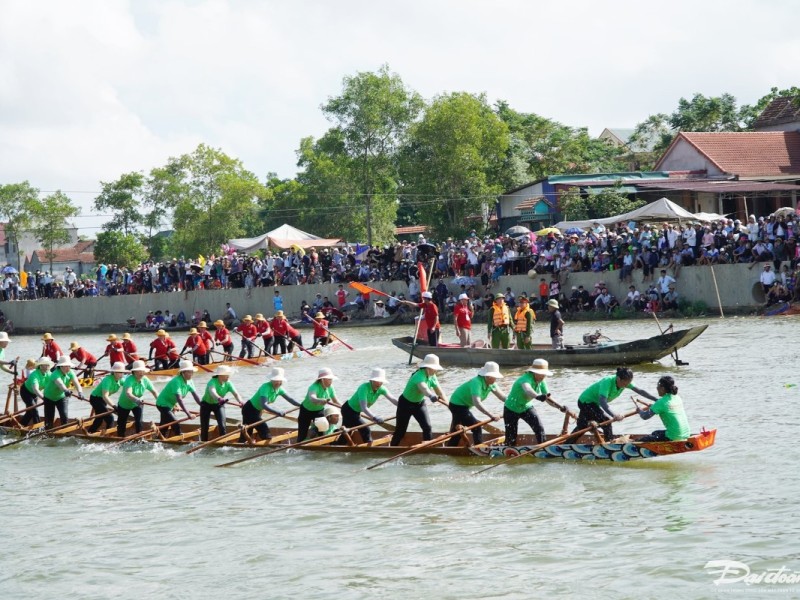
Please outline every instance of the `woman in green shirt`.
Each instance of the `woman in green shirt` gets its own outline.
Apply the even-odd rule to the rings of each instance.
[[[61,356],[56,363],[55,368],[48,376],[43,392],[44,400],[44,416],[45,430],[53,427],[56,409],[58,411],[61,425],[65,424],[68,419],[68,398],[74,394],[82,400],[84,397],[77,377],[73,371],[70,359],[65,356]],[[72,384],[74,391],[69,388]]]
[[[200,406],[200,418],[201,428],[200,441],[208,441],[208,434],[210,417],[213,412],[216,419],[219,437],[226,434],[224,405],[230,400],[224,397],[230,393],[241,405],[241,398],[230,380],[232,368],[221,364],[216,370],[207,384]]]
[[[637,407],[638,413],[642,419],[647,420],[657,414],[661,419],[666,429],[656,431],[637,440],[641,442],[668,441],[678,441],[687,439],[690,434],[690,429],[681,398],[678,395],[678,389],[672,376],[663,376],[658,380],[657,389],[660,398],[646,410]]]
[[[169,429],[171,436],[180,436],[180,424],[173,422],[177,420],[172,411],[177,403],[181,409],[191,419],[194,415],[185,407],[184,398],[191,394],[199,406],[202,401],[197,393],[192,380],[193,374],[197,371],[191,360],[181,360],[179,364],[179,373],[169,381],[157,397],[156,406],[161,416],[159,426],[175,423]]]
[[[579,413],[573,433],[578,430],[588,427],[592,421],[600,423],[610,419],[620,421],[625,417],[621,414],[616,414],[609,408],[609,403],[621,395],[625,389],[629,389],[654,401],[658,399],[647,392],[632,385],[633,375],[632,369],[620,367],[616,370],[616,374],[602,378],[583,391],[578,400]],[[602,427],[605,440],[609,441],[614,438],[612,426],[610,423]],[[575,443],[576,439],[570,438],[565,443]]]
[[[116,362],[111,367],[109,374],[106,375],[90,395],[89,401],[96,415],[115,408],[111,402],[110,397],[121,389],[126,372],[125,364],[121,362]],[[111,428],[114,424],[114,419],[112,415],[108,414],[103,417],[98,417],[94,419],[92,424],[87,431],[90,433],[96,433],[104,423],[106,429]]]
[[[266,411],[277,416],[285,417],[285,412],[270,406],[276,401],[278,397],[282,397],[298,408],[301,404],[289,396],[283,388],[283,385],[286,381],[283,368],[275,367],[270,374],[267,382],[262,385],[250,399],[242,405],[242,420],[244,425],[251,425],[262,420],[262,411]],[[270,430],[266,422],[249,429],[255,430],[261,439],[267,442],[271,437]],[[239,438],[239,443],[245,443],[247,438],[244,427]]]
[[[338,403],[333,385],[334,379],[337,379],[330,368],[323,368],[319,370],[317,379],[308,389],[306,396],[301,405],[298,417],[298,430],[297,443],[306,439],[309,427],[315,418],[322,416],[326,404],[331,401]]]
[[[43,391],[51,369],[53,364],[49,357],[41,357],[35,364],[35,368],[28,376],[20,389],[22,399],[26,406],[32,407],[39,401],[44,399]],[[24,427],[41,421],[36,408],[30,408],[19,421]]]
[[[441,399],[446,402],[444,395],[439,385],[436,373],[442,370],[438,356],[434,354],[427,354],[409,379],[402,394],[398,399],[396,417],[396,428],[391,441],[391,446],[398,446],[406,433],[412,415],[420,426],[423,440],[428,441],[432,439],[432,430],[425,400],[427,399],[432,403]]]
[[[375,423],[383,423],[382,419],[370,411],[370,407],[377,401],[380,396],[384,396],[397,407],[398,401],[385,387],[386,377],[384,369],[374,368],[371,373],[369,381],[360,385],[348,401],[342,406],[341,414],[344,427],[352,428],[364,425],[361,415],[362,412]],[[364,443],[371,443],[371,433],[369,427],[364,427],[358,430]]]
[[[523,375],[516,380],[511,389],[505,402],[503,417],[505,425],[505,443],[509,446],[515,446],[517,441],[518,423],[520,419],[527,423],[531,428],[539,445],[544,441],[545,433],[533,404],[534,400],[545,401],[549,392],[545,378],[554,374],[549,369],[548,361],[541,359],[536,359]]]
[[[459,425],[469,427],[479,423],[470,410],[473,406],[495,421],[500,419],[492,413],[481,404],[488,396],[490,392],[504,402],[507,396],[497,388],[496,381],[504,377],[499,370],[499,366],[496,362],[488,361],[479,371],[476,377],[469,380],[457,388],[451,396],[448,406],[452,416],[451,420],[450,433],[456,431]],[[473,445],[482,444],[482,430],[480,426],[472,429]],[[458,446],[461,440],[459,436],[454,436],[447,441],[447,446]]]
[[[143,427],[142,422],[144,398],[145,392],[150,392],[156,400],[158,396],[151,381],[146,376],[148,369],[142,359],[132,362],[131,369],[131,374],[124,380],[120,397],[117,406],[117,436],[121,438],[125,436],[129,414],[133,413],[135,433],[141,433]]]

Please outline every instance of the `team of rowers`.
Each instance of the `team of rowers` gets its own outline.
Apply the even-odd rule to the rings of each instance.
[[[347,401],[341,404],[332,382],[337,379],[330,368],[321,368],[301,401],[291,397],[284,388],[286,381],[283,368],[274,367],[265,381],[250,399],[244,402],[231,380],[232,369],[224,364],[217,366],[201,395],[196,388],[192,376],[198,370],[191,360],[179,360],[178,373],[158,393],[146,375],[149,370],[144,361],[137,359],[129,365],[117,360],[87,399],[95,412],[87,433],[112,429],[117,414],[116,435],[123,439],[132,414],[135,433],[141,433],[143,408],[147,394],[152,395],[160,415],[159,431],[170,436],[180,436],[180,422],[197,416],[188,410],[186,402],[190,396],[198,405],[201,425],[200,440],[207,441],[211,416],[216,419],[218,436],[226,435],[224,406],[233,400],[241,407],[243,427],[238,440],[243,443],[272,438],[262,413],[285,417],[286,412],[274,404],[280,397],[299,410],[297,420],[297,443],[311,436],[331,435],[341,427],[357,430],[364,443],[371,443],[372,436],[364,415],[373,423],[380,424],[385,420],[372,411],[373,406],[381,396],[396,406],[395,428],[391,441],[392,447],[401,445],[412,416],[418,424],[425,442],[433,438],[427,404],[445,404],[451,412],[451,433],[462,427],[471,429],[473,445],[483,443],[482,430],[472,412],[473,407],[494,421],[500,420],[483,403],[491,393],[504,403],[505,445],[516,445],[518,421],[522,420],[530,426],[538,443],[544,443],[545,433],[535,407],[536,402],[547,402],[565,411],[551,399],[546,378],[553,375],[546,360],[537,358],[505,393],[496,383],[503,377],[496,362],[487,362],[474,377],[461,385],[446,399],[436,375],[443,369],[436,354],[427,354],[408,380],[400,396],[396,397],[387,389],[385,369],[373,368],[367,381],[359,385]],[[612,410],[609,404],[628,389],[655,402],[648,406],[637,405],[637,413],[646,420],[657,414],[665,427],[638,441],[684,440],[690,435],[689,425],[673,378],[665,375],[659,379],[655,396],[633,385],[633,372],[626,368],[618,368],[615,374],[604,377],[585,389],[578,399],[578,414],[574,433],[596,422],[606,441],[613,440],[612,421],[622,421],[623,415]],[[45,353],[39,360],[27,362],[20,394],[28,409],[19,420],[25,427],[39,421],[38,402],[44,403],[44,429],[52,429],[56,411],[62,424],[68,420],[68,400],[72,395],[87,401],[69,356],[60,356],[55,362]],[[16,371],[15,361],[4,360],[4,351],[10,341],[6,333],[0,331],[0,369],[10,372]],[[461,438],[455,435],[447,443],[453,445],[461,444]],[[176,406],[187,416],[179,420],[175,413]],[[112,396],[119,393],[117,404],[112,404]]]

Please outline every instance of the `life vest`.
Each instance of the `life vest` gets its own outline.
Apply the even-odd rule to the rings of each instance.
[[[501,309],[496,303],[493,307],[493,325],[495,328],[500,327],[506,327],[510,324],[511,318],[510,313],[508,307],[504,304]]]
[[[532,317],[532,321],[535,321],[535,312],[529,307],[517,309],[515,316],[515,325],[514,330],[519,333],[527,331],[528,327],[528,323],[526,317],[527,313],[533,313]]]

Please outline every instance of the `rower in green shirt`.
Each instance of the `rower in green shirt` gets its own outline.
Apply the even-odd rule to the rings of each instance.
[[[678,389],[672,376],[664,376],[659,379],[657,386],[657,391],[660,396],[656,402],[644,410],[637,407],[638,413],[642,419],[647,420],[658,414],[666,428],[663,430],[657,430],[652,433],[637,440],[641,442],[666,441],[678,441],[687,439],[690,434],[690,429],[684,409],[682,400],[678,395]]]
[[[102,379],[100,383],[93,391],[90,395],[89,400],[96,415],[107,412],[115,408],[111,402],[111,396],[116,393],[121,389],[123,382],[123,378],[127,375],[125,364],[121,362],[117,362],[112,365],[109,373]],[[114,425],[114,418],[110,413],[102,417],[98,417],[94,419],[92,425],[88,428],[88,433],[96,433],[103,424],[106,430]]]
[[[197,371],[191,360],[182,360],[179,364],[179,373],[168,382],[157,398],[156,406],[161,416],[159,427],[173,423],[169,429],[170,435],[177,436],[181,433],[179,423],[175,422],[176,418],[172,411],[177,403],[189,419],[195,416],[188,411],[184,403],[184,398],[191,394],[199,406],[201,400],[197,393],[192,380],[193,374]]]
[[[503,417],[505,424],[505,443],[509,446],[515,446],[517,440],[518,422],[521,418],[531,427],[538,443],[543,443],[545,434],[537,413],[533,405],[535,400],[544,402],[547,398],[549,391],[545,377],[554,375],[545,359],[536,359],[523,375],[516,380],[511,389],[505,402]]]
[[[348,401],[342,406],[341,414],[344,427],[357,427],[365,424],[361,417],[361,413],[366,414],[369,419],[379,424],[383,422],[381,418],[371,412],[370,408],[381,396],[385,397],[397,407],[397,399],[385,388],[386,377],[384,369],[374,368],[371,373],[369,381],[360,385]],[[370,427],[362,427],[358,431],[364,443],[372,442]]]
[[[52,428],[56,410],[58,411],[61,425],[66,424],[68,417],[68,398],[75,394],[79,399],[84,399],[83,393],[77,377],[73,371],[70,359],[65,356],[61,356],[56,363],[54,370],[48,375],[43,392],[44,400],[44,421],[46,430]]]
[[[133,413],[135,433],[141,433],[143,426],[142,422],[144,395],[147,391],[157,400],[158,396],[152,383],[146,376],[148,369],[143,360],[136,360],[131,365],[131,374],[124,380],[117,406],[117,436],[121,438],[125,436],[129,414]]]
[[[40,357],[35,364],[35,368],[28,376],[20,389],[21,396],[26,406],[32,407],[44,398],[43,392],[53,364],[49,357]],[[40,417],[36,408],[31,408],[23,414],[20,423],[25,426],[40,422]]]
[[[241,398],[230,380],[232,369],[225,365],[220,365],[216,370],[207,384],[200,406],[200,418],[201,428],[200,441],[208,441],[208,434],[210,417],[213,412],[217,423],[217,432],[219,437],[226,434],[224,406],[229,400],[224,397],[229,393],[241,406]]]
[[[499,372],[499,365],[495,362],[489,361],[479,371],[476,377],[469,380],[457,388],[451,396],[448,406],[452,414],[450,432],[454,432],[460,424],[466,427],[474,426],[478,422],[470,410],[473,406],[495,421],[501,418],[493,414],[481,404],[488,396],[490,392],[502,401],[506,402],[506,395],[497,388],[496,381],[504,376]],[[473,445],[482,444],[482,431],[481,427],[472,428]],[[454,436],[447,441],[447,446],[457,446],[460,442],[460,436]]]
[[[333,373],[331,369],[326,367],[319,370],[317,379],[308,389],[306,396],[301,405],[298,417],[298,431],[297,442],[303,441],[307,436],[309,427],[314,419],[322,416],[325,406],[329,402],[334,402],[338,403],[333,385],[333,381],[338,378]]]
[[[396,416],[396,428],[391,441],[392,446],[398,446],[405,435],[412,415],[421,428],[423,441],[428,441],[432,439],[432,430],[425,400],[428,399],[432,404],[438,401],[447,402],[439,385],[436,373],[443,369],[440,365],[438,355],[428,353],[408,381],[403,392],[398,400]]]

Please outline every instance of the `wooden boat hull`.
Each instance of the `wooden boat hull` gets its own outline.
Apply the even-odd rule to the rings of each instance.
[[[548,345],[536,345],[531,350],[479,348],[468,348],[441,346],[433,348],[425,344],[419,344],[413,347],[413,356],[423,358],[426,354],[435,353],[442,364],[481,367],[488,361],[497,362],[501,367],[529,366],[535,358],[547,359],[551,367],[612,366],[632,365],[656,361],[687,345],[705,331],[707,324],[644,339],[627,342],[612,342],[594,345],[567,345],[564,349],[554,350]],[[392,338],[393,345],[408,353],[412,353],[411,343],[412,337]]]
[[[553,445],[530,454],[523,459],[622,462],[705,450],[714,445],[716,429],[695,434],[686,440],[677,442],[636,442],[637,436],[631,436],[631,440],[623,443],[607,442],[600,444],[588,435],[578,441],[583,443]],[[411,449],[413,445],[422,442],[420,432],[408,432],[403,441],[407,444],[400,446],[390,446],[387,442],[391,435],[373,426],[373,445],[363,444],[357,432],[352,433],[349,441],[338,443],[323,440],[317,445],[308,445],[297,449],[309,452],[338,453],[349,453],[361,455],[392,455]],[[519,455],[531,449],[537,443],[531,435],[519,435],[518,446],[494,445],[490,436],[483,445],[469,446],[462,442],[460,446],[449,447],[440,445],[422,449],[418,454],[484,459],[501,459]],[[278,448],[295,440],[297,431],[293,428],[271,427],[272,439],[269,444],[262,440],[251,443],[239,443],[238,438],[211,445],[208,449],[226,447],[245,449],[262,448]],[[163,438],[155,433],[130,444],[161,444],[169,446],[189,447],[199,441],[199,424],[181,423],[181,435]],[[99,432],[94,435],[82,432],[77,425],[51,434],[52,438],[69,438],[88,442],[115,443],[121,440],[115,435]],[[40,430],[41,425],[25,430],[5,424],[0,426],[0,431],[7,434],[22,435]],[[152,430],[156,423],[148,422],[144,424],[144,431]],[[212,437],[217,435],[216,427],[212,427],[209,432]],[[127,434],[133,434],[132,424],[129,420]],[[433,433],[435,438],[443,433]],[[236,429],[231,426],[228,433]]]

